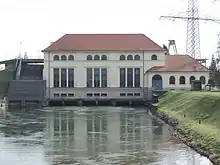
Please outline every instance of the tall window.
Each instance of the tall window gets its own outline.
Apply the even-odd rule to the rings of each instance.
[[[120,58],[120,60],[125,60],[125,55],[121,55]]]
[[[133,87],[133,68],[127,68],[127,87]]]
[[[74,86],[74,69],[73,68],[69,68],[68,71],[68,87],[73,88]]]
[[[107,68],[101,68],[101,79],[102,83],[101,81],[101,86],[102,88],[106,88],[107,86]]]
[[[65,68],[61,68],[61,87],[67,87],[67,69]]]
[[[200,79],[201,83],[204,84],[206,83],[206,80],[204,76],[201,76]]]
[[[120,87],[125,87],[125,69],[127,68],[120,68]]]
[[[189,78],[190,84],[192,84],[192,82],[196,79],[194,78],[196,77],[192,76]]]
[[[59,87],[59,68],[54,68],[53,70],[54,74],[53,72],[54,76],[53,75],[54,78],[53,86],[55,87]]]
[[[94,86],[95,88],[99,88],[100,86],[100,68],[94,68]]]
[[[92,73],[92,68],[87,68],[87,87],[91,88],[92,87],[93,87],[92,83],[93,85],[92,81],[93,81],[92,77],[93,71]]]
[[[185,77],[183,76],[182,75],[179,79],[179,84],[185,84]]]
[[[175,84],[175,77],[174,76],[170,76],[169,80],[169,84]]]
[[[140,68],[135,68],[134,71],[135,78],[134,76],[135,80],[133,81],[135,82],[134,87],[138,87],[136,88],[140,87]]]

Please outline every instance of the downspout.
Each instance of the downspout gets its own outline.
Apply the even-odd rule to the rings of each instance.
[[[145,62],[144,57],[144,50],[142,53],[142,66],[143,66],[142,70],[143,76],[143,81],[142,79],[143,83],[142,81],[143,85],[142,84],[143,87],[143,98],[145,101],[145,68],[144,70],[145,66],[144,60]]]
[[[49,100],[50,98],[50,92],[51,94],[50,89],[50,52],[48,52],[48,85],[49,91],[48,89]]]

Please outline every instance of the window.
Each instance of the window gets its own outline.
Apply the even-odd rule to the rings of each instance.
[[[92,97],[94,95],[91,93],[87,93],[87,94],[88,97]]]
[[[157,60],[157,56],[156,55],[152,55],[151,58],[151,60]]]
[[[100,60],[100,59],[99,55],[95,55],[94,58],[94,60]]]
[[[101,68],[101,79],[102,83],[101,81],[101,86],[102,88],[106,88],[107,86],[107,68]]]
[[[61,58],[61,60],[67,60],[67,59],[66,55],[62,55]]]
[[[169,84],[175,84],[175,77],[174,76],[170,76],[169,80]]]
[[[74,93],[70,93],[69,92],[68,97],[74,97]]]
[[[107,56],[106,55],[102,55],[101,58],[101,60],[107,60]]]
[[[127,96],[133,96],[133,93],[127,93]]]
[[[134,96],[140,96],[140,93],[135,93]]]
[[[54,95],[53,93],[54,97],[59,97],[60,96],[59,93],[54,93]]]
[[[139,88],[140,86],[140,68],[135,68],[134,71],[135,72],[134,75],[134,84],[135,82],[134,87]]]
[[[206,80],[204,76],[201,76],[200,79],[201,83],[204,84],[206,83]]]
[[[67,69],[65,68],[61,68],[61,87],[67,87]]]
[[[120,68],[120,87],[125,87],[125,73],[126,75],[125,71],[126,72],[125,69],[126,68]]]
[[[73,88],[74,86],[74,69],[73,68],[69,68],[68,71],[68,86],[69,88]]]
[[[88,55],[87,58],[87,60],[92,60],[92,55]]]
[[[59,56],[57,55],[56,54],[53,58],[54,61],[58,61],[59,60]]]
[[[93,72],[92,68],[87,68],[87,87],[89,88],[93,87],[92,83],[93,85],[92,80],[93,82],[92,77]]]
[[[134,60],[140,60],[140,56],[139,55],[135,55],[134,58]]]
[[[57,87],[59,87],[59,68],[54,68],[53,70],[54,74],[53,78],[54,77],[53,87],[54,85],[55,89]]]
[[[196,79],[194,78],[196,77],[192,76],[189,78],[190,84],[192,84],[192,82]]]
[[[132,55],[128,55],[127,58],[127,60],[133,60],[133,56]]]
[[[126,96],[126,93],[120,93],[120,96]]]
[[[121,55],[120,58],[120,60],[125,60],[125,55]]]
[[[127,68],[127,87],[131,88],[132,86],[133,88],[133,68]]]
[[[106,97],[107,95],[107,93],[101,93],[101,97],[102,96]]]
[[[74,56],[73,55],[69,55],[68,58],[68,60],[74,60]]]
[[[179,79],[179,84],[185,84],[185,77],[183,76],[182,75]]]
[[[95,98],[96,97],[100,96],[100,93],[94,93]]]
[[[62,97],[67,97],[67,94],[66,93],[62,93],[61,96]]]
[[[94,86],[95,88],[99,88],[100,86],[100,68],[94,68]]]

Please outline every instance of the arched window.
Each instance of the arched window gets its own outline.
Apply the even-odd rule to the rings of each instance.
[[[100,60],[100,59],[99,55],[95,55],[94,58],[94,60]]]
[[[61,60],[67,60],[67,59],[66,55],[62,55],[61,58]]]
[[[169,84],[175,84],[175,77],[174,76],[170,76],[169,80]]]
[[[157,60],[157,56],[155,54],[151,56],[151,60]]]
[[[206,80],[204,76],[201,76],[200,79],[201,83],[204,84],[206,83]]]
[[[74,60],[74,56],[73,55],[69,55],[68,58],[68,60]]]
[[[134,58],[134,60],[140,60],[140,56],[139,55],[135,55]]]
[[[106,55],[102,55],[101,58],[101,60],[107,60],[107,56]]]
[[[127,58],[127,60],[133,60],[133,56],[132,55],[128,55]]]
[[[125,55],[121,55],[120,58],[120,60],[125,60]]]
[[[54,62],[55,61],[59,60],[59,56],[57,55],[56,54],[53,58]]]
[[[87,58],[87,60],[92,60],[92,55],[88,55]]]
[[[157,74],[158,75],[154,75],[152,78],[152,86],[154,89],[155,90],[162,90],[163,88],[163,81],[161,76]]]
[[[179,84],[185,84],[185,77],[183,76],[182,75],[179,79]]]
[[[192,76],[189,78],[190,84],[192,84],[192,82],[196,79],[194,78],[196,77]]]

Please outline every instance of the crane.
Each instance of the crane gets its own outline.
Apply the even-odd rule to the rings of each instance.
[[[200,44],[200,40],[199,25],[199,21],[211,21],[220,24],[220,19],[208,18],[199,17],[198,6],[198,0],[188,0],[188,16],[160,16],[160,18],[173,19],[179,19],[186,20],[187,22],[187,30],[186,49],[186,53],[202,63],[206,62],[207,59],[201,59]]]

